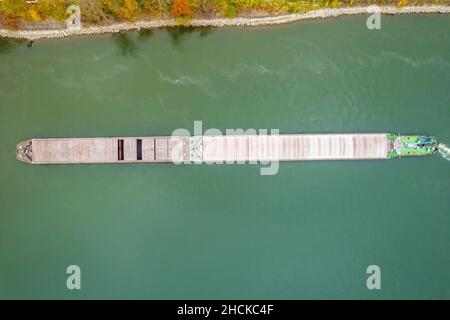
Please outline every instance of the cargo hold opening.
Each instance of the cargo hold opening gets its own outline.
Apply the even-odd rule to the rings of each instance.
[[[137,139],[136,148],[137,156],[137,160],[142,160],[142,141],[141,139]]]
[[[118,142],[118,159],[119,161],[123,161],[124,159],[124,141],[123,139],[119,139]]]

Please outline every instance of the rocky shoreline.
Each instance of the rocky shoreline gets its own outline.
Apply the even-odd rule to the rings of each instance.
[[[187,26],[198,27],[248,26],[260,26],[284,24],[309,19],[319,19],[349,15],[354,15],[369,14],[377,12],[390,15],[403,14],[422,14],[429,13],[450,14],[450,6],[429,5],[431,6],[407,6],[403,7],[387,6],[381,6],[333,8],[320,9],[301,14],[292,14],[276,16],[260,17],[240,17],[232,19],[225,18],[213,19],[192,19]],[[117,23],[105,26],[92,26],[76,30],[63,29],[43,30],[19,30],[15,31],[4,29],[0,29],[0,37],[31,40],[57,38],[79,35],[94,35],[108,33],[115,33],[123,31],[168,27],[173,27],[178,25],[176,19],[165,19],[163,20],[148,20],[129,23]]]

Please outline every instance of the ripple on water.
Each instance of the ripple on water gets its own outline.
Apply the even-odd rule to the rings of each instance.
[[[414,68],[419,68],[428,65],[435,65],[441,68],[450,68],[450,62],[444,58],[436,55],[421,59],[415,59],[400,54],[396,52],[392,52],[384,52],[374,58],[374,63],[383,63],[390,60],[395,59],[400,61]]]
[[[181,86],[187,86],[191,85],[197,87],[209,96],[214,97],[218,96],[211,81],[209,78],[203,75],[191,76],[178,73],[174,76],[167,75],[158,70],[158,74],[161,81],[172,85]]]
[[[438,150],[440,154],[441,154],[443,158],[449,161],[450,161],[450,148],[445,144],[441,144],[443,143],[439,144],[439,148]]]

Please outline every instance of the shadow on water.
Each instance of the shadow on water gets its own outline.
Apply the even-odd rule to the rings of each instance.
[[[154,36],[155,31],[151,29],[142,29],[138,31],[137,39],[130,36],[130,33],[121,33],[113,34],[112,37],[118,48],[120,55],[125,56],[132,56],[136,55],[137,49],[136,40],[140,41],[144,41]],[[166,29],[172,41],[172,44],[176,47],[180,47],[181,44],[184,38],[187,34],[197,33],[201,38],[205,38],[212,33],[213,29],[212,27],[192,27],[178,26]]]
[[[205,38],[210,34],[212,33],[213,29],[212,27],[201,27],[181,26],[177,26],[175,27],[167,28],[166,30],[171,38],[172,42],[172,44],[176,47],[180,46],[181,43],[184,38],[187,34],[198,33],[201,38]]]
[[[16,47],[21,44],[23,44],[23,41],[17,40],[16,39],[0,38],[0,55],[5,54],[9,52]]]
[[[211,34],[212,33],[214,29],[211,27],[201,27],[203,28],[198,28],[196,29],[200,29],[200,34],[199,32],[200,37],[204,38]]]
[[[140,41],[144,41],[150,38],[154,35],[154,31],[151,29],[140,29],[138,32],[138,38]]]
[[[113,34],[112,37],[118,48],[119,53],[123,56],[132,56],[136,55],[137,49],[137,47],[133,40],[130,38],[128,34],[124,33],[120,33],[116,34]]]

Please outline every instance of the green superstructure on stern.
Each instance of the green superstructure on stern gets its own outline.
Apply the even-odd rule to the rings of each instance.
[[[388,134],[388,139],[391,145],[388,152],[388,158],[393,158],[407,156],[421,156],[430,155],[437,151],[439,145],[438,141],[435,137],[431,136],[421,135],[402,135]]]

